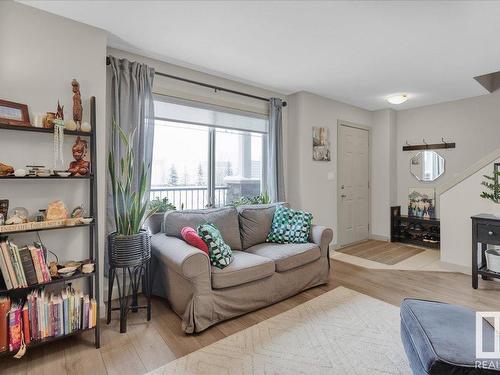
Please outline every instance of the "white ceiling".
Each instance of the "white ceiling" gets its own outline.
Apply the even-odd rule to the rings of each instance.
[[[344,1],[83,1],[22,1],[32,6],[110,31],[110,46],[144,54],[151,57],[264,87],[288,94],[303,90],[371,110],[391,107],[383,98],[393,93],[407,93],[410,99],[404,104],[393,108],[404,109],[480,95],[487,93],[472,77],[500,70],[500,50],[499,46],[500,26],[500,2],[462,1]]]

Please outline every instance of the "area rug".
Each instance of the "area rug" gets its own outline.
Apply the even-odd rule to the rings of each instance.
[[[381,301],[343,287],[337,288],[285,312],[225,338],[168,364],[150,373],[155,375],[176,374],[336,374],[342,375],[411,374],[400,339],[399,326],[399,308]]]
[[[384,264],[389,265],[394,265],[410,258],[425,251],[424,249],[408,246],[401,244],[382,241],[371,240],[362,243],[335,250],[335,251]]]

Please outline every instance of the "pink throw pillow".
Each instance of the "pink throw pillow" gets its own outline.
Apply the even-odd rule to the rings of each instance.
[[[209,252],[208,247],[207,245],[197,233],[195,229],[190,227],[183,227],[181,230],[181,235],[184,240],[189,244],[201,250],[207,254],[208,256]]]

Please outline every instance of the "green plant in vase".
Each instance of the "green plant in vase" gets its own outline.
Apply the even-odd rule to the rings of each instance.
[[[487,199],[492,201],[497,204],[500,203],[500,172],[499,167],[500,169],[500,163],[495,163],[494,170],[492,175],[485,175],[482,177],[486,178],[486,181],[482,181],[481,185],[487,188],[488,191],[483,191],[480,195],[481,198]]]
[[[108,169],[110,174],[116,230],[116,234],[121,235],[132,235],[139,234],[142,228],[144,223],[156,211],[148,209],[149,203],[147,196],[147,185],[148,171],[143,161],[139,166],[139,170],[137,174],[134,166],[135,156],[133,147],[136,129],[130,134],[126,134],[122,128],[113,120],[113,137],[118,133],[122,148],[126,149],[125,156],[120,158],[118,171],[115,167],[115,160],[116,156],[113,150],[109,152],[108,161]],[[138,175],[138,189],[134,189],[134,176]]]

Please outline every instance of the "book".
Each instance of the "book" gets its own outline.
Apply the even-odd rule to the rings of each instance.
[[[30,326],[28,312],[28,305],[29,304],[25,303],[22,309],[22,323],[24,338],[26,346],[27,344],[28,346],[31,340],[30,331]]]
[[[9,312],[9,350],[14,351],[18,350],[21,346],[22,340],[22,326],[21,309],[18,304],[12,304],[11,308]]]
[[[10,249],[11,257],[12,262],[18,283],[18,287],[23,288],[23,287],[27,287],[27,283],[25,282],[24,273],[22,269],[22,268],[17,245],[16,245],[10,241],[8,241],[9,249]]]
[[[12,262],[9,247],[7,243],[8,242],[2,242],[0,245],[2,252],[2,254],[7,266],[9,277],[12,283],[13,287],[14,288],[18,288],[19,283],[18,285],[17,279]]]
[[[0,270],[7,290],[13,289],[13,285],[11,280],[7,266],[7,264],[3,255],[3,252],[0,248]]]
[[[27,246],[19,249],[19,253],[24,274],[26,278],[27,284],[30,286],[37,284],[38,282],[37,276],[34,267],[30,251]]]
[[[11,303],[9,297],[0,297],[0,352],[8,350],[8,333],[9,325],[8,314],[11,307]]]
[[[38,255],[38,250],[36,247],[32,246],[28,246],[28,247],[30,251],[38,282],[39,283],[44,283],[44,278],[42,272],[40,263]]]
[[[48,268],[46,264],[44,255],[43,253],[43,249],[38,247],[37,249],[37,253],[43,278],[44,282],[50,282],[51,280],[50,274]]]

